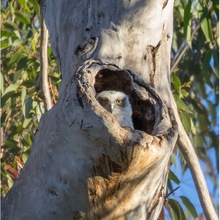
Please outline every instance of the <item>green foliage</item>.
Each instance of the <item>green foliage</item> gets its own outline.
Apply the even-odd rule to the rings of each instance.
[[[168,178],[169,176],[169,180],[171,180],[177,184],[180,184],[180,181],[178,177],[170,170],[169,174]],[[172,187],[171,185],[170,188]]]
[[[194,206],[188,198],[184,196],[180,196],[181,199],[186,208],[188,209],[193,217],[196,218],[198,215]]]
[[[173,220],[185,220],[187,219],[187,215],[191,214],[190,215],[195,219],[199,216],[198,215],[194,206],[188,198],[184,196],[180,196],[180,201],[176,200],[178,199],[169,198],[167,202],[166,201],[166,206],[170,215],[171,216]],[[185,212],[184,209],[185,207],[189,212],[190,213]],[[181,203],[182,201],[183,205]]]
[[[183,210],[181,206],[178,201],[173,199],[169,199],[168,204],[169,202],[169,207],[171,215],[173,220],[186,220],[186,218]]]
[[[173,58],[181,49],[182,42],[188,42],[191,47],[185,54],[174,71],[175,74],[172,78],[173,92],[179,110],[180,116],[186,130],[189,134],[199,156],[203,159],[207,158],[206,150],[213,148],[218,152],[218,130],[217,132],[218,124],[217,116],[218,100],[218,71],[219,67],[218,60],[218,51],[219,47],[217,39],[218,13],[218,3],[215,1],[210,1],[200,0],[198,1],[175,1],[175,27],[173,49]],[[193,30],[197,30],[192,37],[188,39],[189,33]],[[187,29],[191,20],[191,31]],[[183,45],[187,48],[187,43]],[[182,27],[182,26],[184,26],[184,32]]]
[[[218,10],[219,6],[217,1],[208,1],[204,0],[188,1],[176,0],[174,12],[175,14],[174,36],[173,41],[172,54],[173,58],[172,63],[176,67],[173,70],[172,81],[173,93],[178,109],[181,120],[192,142],[198,156],[207,166],[207,174],[213,179],[213,183],[218,187],[217,182],[218,164],[219,160],[218,155],[218,119],[217,121],[218,113],[219,99],[218,88],[218,71],[219,67],[218,58],[218,54],[219,46],[217,41],[219,17]],[[181,196],[176,199],[176,197],[168,202],[167,207],[173,219],[186,219],[182,214],[181,207],[188,211],[188,215],[196,219],[197,214],[195,208],[188,198]],[[172,173],[170,173],[168,183],[169,191],[173,191],[173,183],[178,184],[178,178]],[[210,149],[215,149],[215,153],[217,164],[211,163],[213,155],[208,154]],[[183,174],[187,168],[185,163],[182,163]],[[184,54],[179,61],[177,59],[182,52]]]
[[[30,1],[20,0],[18,1],[3,1],[1,7],[3,25],[1,31],[1,56],[2,60],[1,71],[1,103],[2,109],[1,122],[1,131],[4,140],[1,153],[1,175],[2,179],[1,192],[4,196],[18,177],[18,175],[28,157],[29,153],[38,124],[40,118],[44,110],[44,106],[43,101],[39,92],[39,84],[38,80],[40,69],[39,55],[40,37],[40,12],[38,3],[34,0]],[[57,92],[57,88],[59,84],[59,77],[56,63],[50,50],[50,60],[49,73],[51,84],[51,92],[53,92],[55,101]]]

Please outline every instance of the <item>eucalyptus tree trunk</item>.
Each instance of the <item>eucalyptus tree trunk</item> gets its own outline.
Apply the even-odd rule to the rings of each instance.
[[[133,219],[158,219],[166,194],[166,186],[170,156],[176,143],[178,134],[177,120],[178,116],[170,88],[170,54],[173,24],[173,0],[143,0],[137,1],[131,0],[79,1],[67,0],[63,1],[53,0],[47,0],[44,5],[44,13],[46,24],[48,28],[53,51],[59,63],[62,74],[62,81],[59,100],[53,108],[43,115],[35,139],[30,156],[19,178],[5,199],[3,205],[3,219],[37,219]],[[96,99],[96,94],[104,90],[121,90],[129,96],[132,107],[134,129],[120,126],[115,118],[101,106]]]

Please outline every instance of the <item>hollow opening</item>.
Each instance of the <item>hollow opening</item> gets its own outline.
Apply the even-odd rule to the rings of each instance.
[[[129,95],[131,93],[132,85],[132,80],[130,76],[127,72],[123,71],[114,71],[107,69],[103,69],[98,72],[95,79],[95,84],[94,86],[97,93],[99,93],[102,91],[106,90],[110,90],[121,91]]]
[[[137,94],[139,94],[138,89],[141,85],[135,86],[134,87],[135,84],[132,77],[131,76],[128,72],[122,70],[114,71],[107,69],[103,69],[98,72],[95,78],[95,82],[94,87],[96,91],[97,94],[103,91],[110,90],[120,91],[123,92],[129,96],[129,100],[131,104],[133,115],[132,113],[132,118],[134,129],[145,131],[146,133],[151,134],[152,131],[155,123],[155,110],[154,106],[148,99],[144,99]],[[143,87],[141,87],[142,91]]]

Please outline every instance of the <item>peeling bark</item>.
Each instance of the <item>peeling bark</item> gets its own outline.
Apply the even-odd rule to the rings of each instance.
[[[156,67],[157,69],[156,64],[158,48],[160,47],[160,41],[156,47],[150,46],[148,46],[148,56],[150,60],[151,58],[150,65],[151,63],[150,69],[151,67],[150,80],[150,85],[153,87],[155,87],[155,77]]]

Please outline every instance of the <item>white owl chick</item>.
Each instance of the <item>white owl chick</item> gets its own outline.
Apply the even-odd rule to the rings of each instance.
[[[103,91],[96,96],[97,99],[102,106],[116,118],[119,124],[123,127],[129,127],[133,129],[132,114],[132,108],[130,103],[129,98],[125,93],[119,91],[107,90],[108,91]]]

